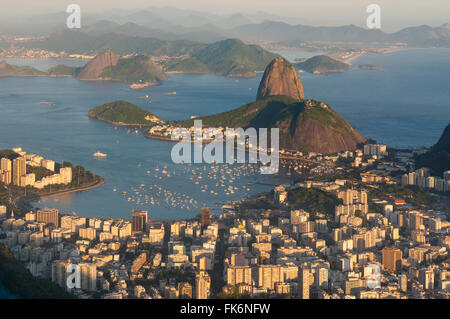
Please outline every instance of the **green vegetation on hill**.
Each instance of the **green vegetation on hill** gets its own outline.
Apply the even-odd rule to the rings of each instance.
[[[213,115],[197,118],[202,120],[203,127],[218,127],[249,128],[247,127],[261,128],[280,127],[280,138],[283,133],[290,136],[294,129],[295,122],[300,115],[304,120],[309,119],[317,121],[325,125],[330,126],[339,131],[348,132],[348,130],[338,118],[336,118],[336,113],[329,107],[324,108],[322,103],[314,100],[307,100],[299,101],[287,96],[273,96],[247,104],[233,110]],[[186,127],[190,127],[194,125],[194,119],[183,121],[175,123],[179,126]]]
[[[372,197],[379,197],[384,196],[389,193],[397,198],[404,199],[408,203],[422,208],[427,207],[433,207],[435,200],[428,191],[415,185],[409,185],[407,186],[391,184],[380,184],[378,188],[369,188],[369,195]]]
[[[269,52],[256,45],[248,45],[237,39],[228,39],[208,45],[202,49],[192,54],[189,58],[168,67],[170,70],[190,73],[211,73],[229,76],[253,76],[255,71],[263,70],[270,61],[274,59],[277,55]]]
[[[29,174],[34,173],[36,181],[40,180],[45,177],[55,174],[54,172],[43,167],[37,166],[39,167],[28,165],[26,166],[27,174]]]
[[[142,109],[136,105],[122,100],[113,102],[104,104],[96,107],[90,110],[88,114],[89,117],[119,125],[142,126],[151,126],[162,121],[152,113]]]
[[[342,200],[338,199],[335,195],[324,191],[312,188],[301,188],[303,187],[288,191],[288,195],[287,200],[288,206],[292,209],[303,209],[309,212],[314,214],[319,213],[325,213],[330,219],[334,214],[336,205],[342,204]]]
[[[351,68],[350,65],[337,60],[333,59],[328,56],[324,55],[319,55],[311,58],[303,62],[296,63],[295,66],[299,69],[311,73],[316,73],[337,72],[342,72]]]
[[[444,171],[450,170],[450,124],[448,124],[441,136],[438,142],[432,147],[430,151],[422,155],[416,156],[415,163],[417,168],[426,167],[430,168],[435,175],[440,176],[442,175]]]
[[[202,125],[205,127],[220,127],[218,126],[235,128],[260,127],[271,127],[270,124],[274,124],[278,119],[295,116],[299,111],[303,110],[303,103],[295,100],[287,96],[273,96],[250,103],[229,111],[208,116],[197,118],[202,120]],[[177,122],[176,125],[184,127],[190,127],[194,125],[194,119]]]
[[[100,77],[102,78],[131,83],[136,82],[148,82],[158,84],[165,80],[166,76],[160,67],[151,62],[150,58],[147,56],[140,55],[129,58],[120,58],[116,66],[110,66],[106,67]]]
[[[199,118],[204,127],[257,128],[279,128],[279,136],[280,146],[285,149],[306,152],[316,152],[324,154],[331,154],[346,150],[354,150],[357,144],[363,142],[364,138],[356,131],[336,112],[324,103],[313,100],[303,100],[299,101],[287,96],[270,96],[268,97],[242,106],[230,111]],[[193,127],[194,119],[174,123],[174,125],[185,127]]]
[[[5,149],[0,149],[0,159],[3,158],[9,158],[7,159],[12,160],[20,156],[20,155],[15,152],[11,150]]]
[[[12,253],[6,245],[0,243],[0,281],[8,292],[20,298],[29,299],[63,299],[74,298],[74,296],[66,291],[62,288],[48,280],[33,276],[20,262],[15,259]]]
[[[57,76],[75,76],[77,72],[78,68],[64,65],[57,65],[57,66],[51,68],[46,72],[50,75]]]
[[[0,77],[4,77],[15,76],[19,77],[24,76],[39,76],[46,75],[46,73],[29,66],[17,66],[8,64],[6,61],[1,61],[0,64]]]

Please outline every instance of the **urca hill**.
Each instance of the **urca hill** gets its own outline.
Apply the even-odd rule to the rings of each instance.
[[[62,65],[56,66],[48,71],[50,75],[69,75],[74,76],[78,79],[83,80],[110,80],[131,83],[136,83],[147,84],[147,86],[159,84],[167,78],[161,67],[154,63],[149,56],[139,55],[126,57],[122,57],[111,50],[108,50],[100,54],[90,61],[83,68],[73,68]]]

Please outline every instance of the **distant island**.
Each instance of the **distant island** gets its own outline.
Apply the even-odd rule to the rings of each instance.
[[[17,66],[8,64],[6,61],[1,61],[0,64],[0,77],[14,77],[39,76],[43,76],[47,75],[46,73],[29,66]]]
[[[163,123],[164,122],[152,113],[147,111],[132,103],[120,100],[101,105],[94,108],[89,111],[88,116],[92,118],[110,123],[116,125],[123,126],[127,126],[148,127]]]
[[[359,65],[360,70],[361,69],[368,70],[383,70],[383,68],[379,67],[369,64],[362,64],[364,65]]]
[[[295,67],[300,70],[303,71],[315,74],[329,73],[336,72],[343,72],[350,69],[351,67],[349,64],[336,60],[325,55],[319,55],[308,59],[303,62],[295,63]]]

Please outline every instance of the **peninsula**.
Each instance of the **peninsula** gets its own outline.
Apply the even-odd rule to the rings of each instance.
[[[352,67],[348,64],[334,59],[326,55],[318,55],[306,60],[307,61],[296,63],[295,65],[298,70],[307,72],[315,74],[329,73],[338,72],[343,72],[350,69]]]
[[[149,127],[163,123],[163,121],[152,113],[143,109],[136,105],[126,101],[120,100],[101,105],[94,108],[89,111],[88,116],[92,118],[110,123],[115,125],[124,126]]]

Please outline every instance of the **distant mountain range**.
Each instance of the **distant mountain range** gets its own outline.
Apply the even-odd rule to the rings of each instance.
[[[17,66],[8,64],[6,61],[1,61],[0,64],[0,77],[4,77],[19,76],[17,77],[26,76],[39,76],[46,75],[46,73],[29,66]]]
[[[270,61],[276,57],[276,55],[267,51],[256,45],[248,45],[237,39],[229,39],[205,46],[204,48],[192,54],[189,58],[175,64],[169,66],[169,70],[197,73],[209,73],[235,77],[251,77],[256,76],[255,71],[262,71]]]
[[[398,32],[392,33],[386,33],[380,30],[369,30],[353,25],[333,27],[317,27],[302,25],[292,25],[282,22],[266,21],[259,24],[251,24],[239,26],[231,30],[228,34],[230,36],[235,36],[245,41],[269,41],[279,43],[294,41],[309,41],[340,42],[349,43],[353,42],[368,43],[396,43],[400,42],[413,46],[441,46],[445,47],[450,46],[450,24],[445,24],[439,27],[422,26],[406,28]]]
[[[310,26],[315,22],[307,17],[284,17],[260,11],[251,14],[247,13],[237,13],[226,15],[222,15],[170,7],[151,7],[138,10],[107,10],[97,14],[83,13],[82,26],[80,31],[93,36],[106,35],[112,33],[134,37],[153,38],[164,40],[183,40],[210,43],[230,38],[238,38],[246,42],[267,42],[289,44],[307,41],[341,42],[346,43],[404,43],[410,46],[437,46],[446,47],[450,46],[450,24],[444,24],[438,27],[433,27],[424,25],[405,28],[395,33],[387,33],[380,30],[371,30],[353,25],[331,26]],[[58,31],[67,30],[66,26],[67,12],[58,12],[26,18],[8,19],[0,19],[0,32],[7,34],[38,35],[45,36]]]
[[[156,56],[178,56],[187,55],[184,59],[169,62],[166,66],[169,71],[178,71],[188,73],[206,73],[236,77],[247,77],[256,76],[255,71],[262,71],[265,67],[276,55],[256,45],[248,45],[237,39],[229,39],[209,44],[181,40],[165,41],[153,38],[147,38],[133,37],[125,35],[109,34],[101,36],[97,36],[78,31],[63,31],[41,41],[27,42],[28,47],[37,47],[56,52],[68,52],[80,54],[95,54],[109,50],[118,55],[134,54]],[[115,72],[116,76],[121,73],[124,78],[125,72]],[[112,71],[119,71],[116,67]]]
[[[60,52],[64,51],[74,54],[95,54],[110,49],[121,55],[136,53],[137,54],[146,54],[156,56],[167,55],[174,56],[192,53],[203,48],[207,45],[203,43],[181,40],[171,41],[148,37],[140,37],[123,34],[109,33],[98,35],[93,32],[88,33],[75,30],[65,30],[56,32],[44,39],[25,42],[23,45],[29,48],[38,48],[55,52]]]

